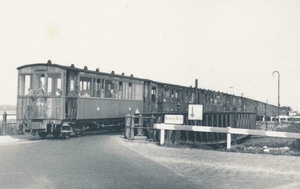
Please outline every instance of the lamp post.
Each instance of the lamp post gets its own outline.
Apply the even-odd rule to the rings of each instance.
[[[280,111],[280,73],[278,71],[274,71],[272,75],[274,76],[274,73],[277,73],[278,75],[278,124],[280,124],[280,117],[279,119]]]
[[[265,109],[265,118],[266,130],[265,128],[266,132],[268,128],[267,121],[267,109],[268,99],[266,100]]]

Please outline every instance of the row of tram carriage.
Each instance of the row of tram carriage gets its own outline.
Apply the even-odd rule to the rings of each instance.
[[[83,131],[107,128],[111,128],[115,126],[124,126],[124,118],[126,114],[135,112],[146,113],[186,113],[188,109],[189,104],[203,104],[203,112],[221,112],[226,111],[249,112],[256,112],[258,119],[266,115],[272,116],[277,114],[277,107],[250,99],[219,92],[198,88],[196,83],[196,87],[186,87],[177,85],[158,82],[146,79],[133,77],[133,75],[127,76],[123,73],[119,75],[113,72],[109,73],[100,72],[97,68],[94,72],[85,67],[82,69],[77,68],[73,65],[67,66],[53,64],[50,60],[46,63],[29,64],[18,67],[18,86],[17,109],[17,119],[20,127],[34,134],[38,134],[42,138],[46,138],[47,134],[52,134],[56,137],[62,136],[68,138],[72,132],[80,136]],[[282,113],[286,115],[285,109],[281,109]]]

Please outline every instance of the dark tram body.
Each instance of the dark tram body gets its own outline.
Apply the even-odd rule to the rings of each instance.
[[[187,87],[171,84],[163,83],[131,76],[120,75],[113,73],[104,73],[97,70],[93,71],[89,70],[85,66],[82,70],[73,66],[75,65],[67,66],[53,64],[49,60],[48,63],[42,63],[25,65],[18,68],[18,87],[17,110],[17,118],[19,125],[33,134],[37,133],[41,138],[45,138],[49,134],[53,134],[56,138],[61,134],[67,139],[72,132],[77,135],[81,135],[83,131],[87,130],[119,128],[124,125],[124,118],[127,113],[133,113],[137,112],[144,113],[186,113],[188,109],[188,104],[203,104],[203,112],[221,112],[226,111],[255,112],[259,118],[265,115],[272,116],[277,116],[277,107],[250,99],[231,95],[224,93],[202,89],[197,87]],[[281,109],[281,114],[287,115],[286,109]]]

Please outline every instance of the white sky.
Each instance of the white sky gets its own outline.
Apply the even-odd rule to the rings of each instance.
[[[100,71],[133,74],[138,77],[187,86],[194,85],[197,78],[199,87],[238,95],[242,93],[247,97],[277,105],[277,75],[272,76],[273,71],[279,71],[281,84],[280,101],[281,106],[290,106],[295,110],[300,109],[300,72],[300,1],[284,0],[251,0],[247,1],[243,0],[147,0],[96,0],[92,1],[70,0],[17,0],[13,1],[3,0],[0,4],[0,60],[1,64],[0,75],[0,84],[2,88],[0,95],[0,104],[16,104],[17,94],[17,67],[24,64],[37,63],[46,63],[49,58],[54,63],[66,65],[74,64],[81,69],[86,65],[89,69],[94,70],[99,67]]]

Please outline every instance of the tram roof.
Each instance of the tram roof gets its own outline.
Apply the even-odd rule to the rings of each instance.
[[[87,67],[83,68],[83,69],[75,67],[73,63],[69,66],[68,66],[57,64],[52,63],[48,61],[48,63],[36,63],[23,65],[16,68],[19,70],[23,68],[37,66],[50,66],[57,67],[62,69],[74,71],[79,72],[83,72],[95,74],[101,74],[107,76],[113,76],[122,78],[135,80],[147,82],[153,82],[158,84],[171,86],[179,88],[194,88],[190,86],[185,86],[174,84],[161,82],[153,80],[141,78],[130,76],[109,73],[91,70],[88,70]],[[230,95],[230,94],[212,90],[200,88],[198,88],[198,89],[207,91],[211,93],[220,93],[226,95]],[[255,101],[258,101],[256,100],[245,97],[243,97],[243,98]],[[238,97],[240,96],[235,96]]]
[[[19,70],[23,68],[37,66],[48,66],[57,67],[62,69],[74,71],[79,72],[83,72],[95,74],[100,74],[108,76],[113,76],[123,78],[136,80],[145,81],[146,79],[134,77],[133,76],[129,76],[109,73],[97,71],[95,70],[96,71],[85,69],[83,67],[83,69],[75,67],[73,64],[71,66],[67,66],[58,64],[38,63],[34,63],[32,64],[27,64],[16,68]]]
[[[57,67],[62,69],[74,71],[79,72],[83,72],[95,74],[100,74],[108,76],[112,76],[129,79],[142,81],[147,82],[153,82],[158,84],[165,85],[174,86],[180,88],[191,88],[187,86],[185,86],[174,84],[161,82],[153,80],[131,76],[122,75],[103,72],[91,70],[88,70],[87,67],[82,69],[83,68],[78,68],[73,65],[75,64],[71,64],[71,66],[67,66],[58,64],[50,63],[32,63],[34,64],[29,64],[23,65],[17,68],[19,70],[23,68],[37,66],[50,66]],[[213,91],[209,90],[207,91],[211,91],[211,92]],[[205,90],[207,90],[206,88]]]

